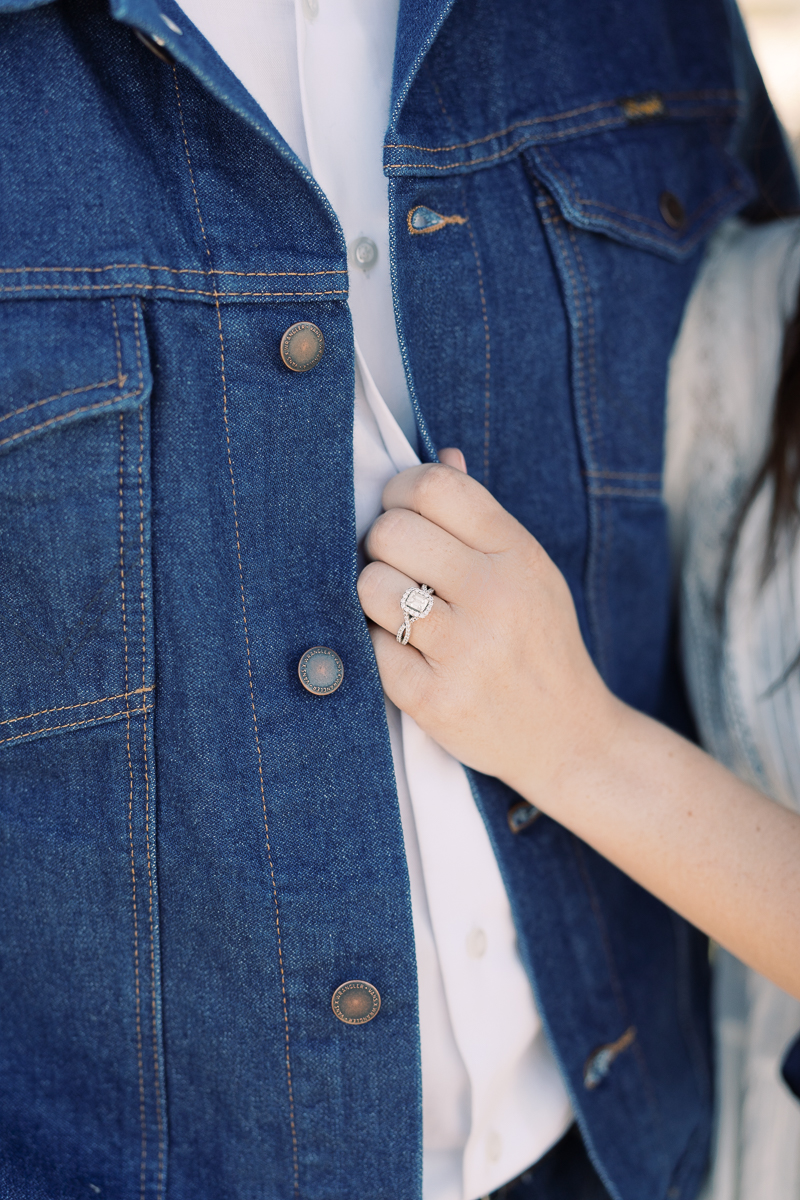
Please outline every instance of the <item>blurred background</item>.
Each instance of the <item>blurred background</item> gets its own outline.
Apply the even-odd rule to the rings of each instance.
[[[753,49],[774,105],[793,143],[796,155],[800,158],[800,0],[738,0],[747,27]]]

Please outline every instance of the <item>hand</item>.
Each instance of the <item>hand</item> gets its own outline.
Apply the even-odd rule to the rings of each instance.
[[[442,463],[414,467],[392,478],[383,492],[384,513],[374,523],[364,544],[371,560],[357,582],[362,606],[373,623],[372,636],[381,677],[387,695],[435,740],[466,765],[500,778],[539,806],[561,773],[581,751],[604,745],[615,720],[615,701],[602,683],[583,644],[570,592],[564,579],[537,541],[474,480],[467,476],[460,451],[441,451]],[[410,644],[402,647],[395,638],[403,616],[399,601],[406,588],[424,583],[435,588],[432,613],[411,625]]]

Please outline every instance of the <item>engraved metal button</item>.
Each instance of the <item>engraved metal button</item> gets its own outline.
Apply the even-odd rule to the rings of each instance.
[[[342,1022],[349,1025],[360,1025],[371,1021],[377,1014],[381,1006],[381,998],[376,988],[368,982],[360,980],[350,980],[340,985],[333,994],[331,1003],[334,1014]]]
[[[304,372],[310,370],[317,365],[323,355],[325,344],[322,332],[316,325],[306,322],[299,322],[287,329],[281,340],[280,349],[281,357],[285,365],[294,372]]]
[[[674,230],[678,230],[685,224],[686,216],[684,206],[678,197],[671,192],[663,191],[659,198],[659,211],[666,224]]]
[[[350,257],[353,265],[366,272],[374,266],[378,259],[378,249],[375,243],[368,237],[359,237],[350,246]]]
[[[336,652],[326,647],[316,646],[307,650],[300,659],[298,666],[298,674],[303,687],[312,694],[320,696],[331,694],[341,685],[344,673],[342,660]]]

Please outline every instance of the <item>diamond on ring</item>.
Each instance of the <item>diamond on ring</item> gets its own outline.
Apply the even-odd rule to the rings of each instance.
[[[406,590],[400,601],[400,606],[404,613],[404,621],[397,633],[397,641],[402,645],[406,645],[409,640],[412,623],[427,616],[433,608],[433,601],[434,589],[422,584],[418,587],[414,586]]]

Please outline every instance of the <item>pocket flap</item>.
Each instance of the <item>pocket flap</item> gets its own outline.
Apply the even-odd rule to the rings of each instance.
[[[138,407],[151,384],[149,369],[143,350],[140,303],[135,297],[97,301],[70,300],[6,302],[0,305],[0,453],[8,451],[23,441],[100,414]]]
[[[561,143],[530,146],[524,153],[533,173],[550,192],[565,219],[573,225],[675,260],[685,259],[721,220],[739,210],[756,192],[751,179],[726,152],[723,142],[729,128],[728,122],[633,120],[627,127],[596,131],[590,136]]]

